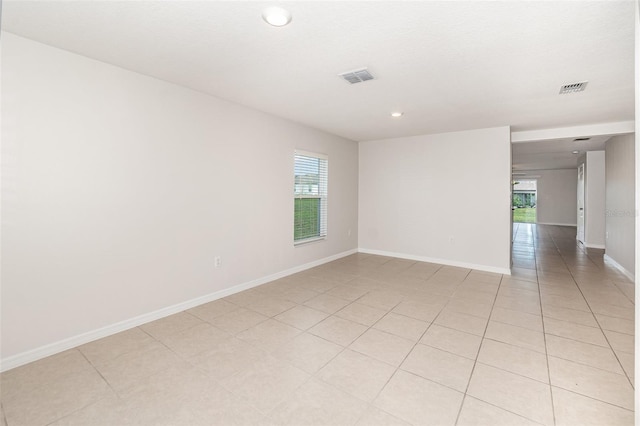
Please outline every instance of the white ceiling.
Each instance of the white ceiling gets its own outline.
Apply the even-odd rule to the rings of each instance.
[[[2,25],[6,31],[138,72],[166,80],[358,141],[506,125],[512,125],[512,130],[529,130],[615,121],[633,120],[634,102],[633,1],[525,1],[495,2],[377,1],[275,2],[291,11],[294,20],[285,28],[270,27],[261,20],[261,11],[273,2],[215,1],[3,1]],[[338,78],[336,74],[367,66],[378,79],[351,86]],[[586,92],[568,95],[557,95],[561,84],[589,80]],[[401,119],[391,119],[388,114],[397,109],[405,112]]]
[[[514,171],[577,168],[578,157],[588,151],[605,150],[605,142],[612,136],[608,135],[606,136],[593,136],[587,141],[573,141],[577,138],[568,138],[540,141],[532,142],[516,143],[512,144],[512,165]],[[579,151],[578,154],[573,154],[573,151]]]

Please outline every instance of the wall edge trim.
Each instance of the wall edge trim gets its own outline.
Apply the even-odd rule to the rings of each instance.
[[[144,324],[230,295],[315,267],[356,253],[358,249],[352,249],[343,252],[297,266],[224,289],[147,313],[55,342],[11,356],[0,360],[0,372],[4,372],[12,369],[76,347]]]
[[[607,247],[603,244],[594,244],[586,242],[584,244],[585,247],[590,248],[600,249],[604,249]]]
[[[629,279],[633,282],[635,283],[635,275],[629,271],[620,264],[615,260],[605,253],[604,258],[605,262],[609,264],[617,269],[621,272]]]
[[[362,253],[386,256],[418,261],[442,264],[443,265],[460,267],[507,275],[511,275],[511,270],[508,268],[502,268],[485,265],[474,264],[470,263],[451,260],[434,258],[401,253],[391,252],[380,250],[368,249],[359,247],[358,252]]]

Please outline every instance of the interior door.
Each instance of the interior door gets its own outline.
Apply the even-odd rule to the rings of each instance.
[[[585,223],[584,196],[585,192],[584,171],[584,164],[580,164],[578,168],[578,176],[577,199],[577,238],[580,242],[584,243],[585,237]]]

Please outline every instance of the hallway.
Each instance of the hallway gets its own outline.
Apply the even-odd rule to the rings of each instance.
[[[531,285],[527,290],[538,290],[543,323],[551,384],[555,403],[565,392],[556,393],[555,386],[615,405],[632,408],[634,371],[634,284],[616,269],[603,262],[604,250],[583,248],[576,243],[576,228],[518,223],[514,225],[513,264],[512,277],[503,279],[501,291],[525,293],[508,284],[513,279],[530,281]],[[574,415],[579,415],[574,424],[586,424],[592,414],[580,413],[581,409],[576,404]],[[528,307],[522,306],[522,310],[537,311],[536,297],[532,296]],[[613,420],[606,417],[600,417],[594,424],[614,424]],[[524,302],[527,298],[523,296],[516,304]],[[556,422],[559,413],[556,405]],[[623,399],[628,400],[626,405],[622,403]]]

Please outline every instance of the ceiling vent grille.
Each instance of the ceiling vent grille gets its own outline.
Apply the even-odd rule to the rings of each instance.
[[[569,84],[563,85],[560,89],[559,94],[564,94],[573,93],[577,92],[584,91],[588,82],[584,81],[585,82],[580,82]]]
[[[365,68],[360,69],[340,74],[338,75],[350,84],[355,84],[374,79],[373,75]]]
[[[580,137],[582,138],[577,138],[573,140],[574,142],[587,141],[591,139],[590,137]]]

